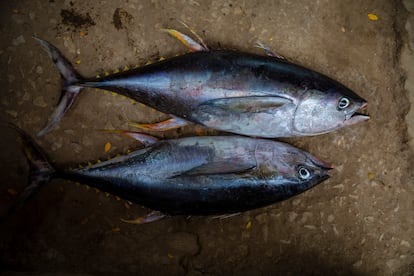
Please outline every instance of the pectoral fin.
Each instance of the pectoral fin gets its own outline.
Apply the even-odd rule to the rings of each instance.
[[[157,142],[158,142],[158,138],[143,133],[125,130],[101,130],[102,132],[109,133],[116,133],[120,134],[125,135],[136,140],[140,142],[146,146],[149,146]]]
[[[120,218],[122,219],[120,220],[125,223],[134,224],[144,224],[156,221],[163,219],[166,215],[158,211],[153,211],[143,216],[138,217],[134,219],[129,220]]]
[[[252,113],[261,112],[265,112],[266,110],[278,108],[284,105],[292,102],[291,100],[286,98],[274,96],[269,97],[267,96],[253,96],[251,97],[244,97],[224,98],[212,100],[206,102],[200,105],[203,109],[207,107],[214,108],[219,108],[221,109],[239,113],[251,112]]]

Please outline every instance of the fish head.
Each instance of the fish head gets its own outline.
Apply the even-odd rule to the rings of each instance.
[[[294,115],[293,124],[293,129],[299,136],[308,136],[326,133],[369,119],[369,116],[357,113],[361,109],[367,106],[367,102],[363,99],[348,89],[333,89],[326,91],[312,90],[308,90],[304,92],[298,104]]]
[[[278,163],[277,168],[279,176],[283,177],[285,179],[289,179],[291,183],[297,184],[301,184],[300,187],[305,188],[303,187],[309,188],[314,186],[330,177],[328,173],[333,167],[332,165],[306,152],[299,149],[294,148],[290,148],[276,158],[273,162]]]
[[[264,147],[259,145],[256,149],[255,153],[257,168],[257,176],[260,178],[266,178],[271,184],[274,180],[275,187],[282,183],[287,183],[291,190],[287,193],[295,194],[299,193],[314,186],[330,177],[328,173],[333,167],[332,165],[314,156],[307,152],[283,143],[277,143]]]

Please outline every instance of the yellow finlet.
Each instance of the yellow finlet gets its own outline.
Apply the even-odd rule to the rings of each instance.
[[[104,74],[105,76],[109,76],[109,72],[105,72]]]
[[[115,92],[111,92],[111,95],[115,97],[115,96],[119,95]]]
[[[206,133],[202,128],[197,126],[195,129],[196,134],[199,136],[205,136],[206,134]]]
[[[92,166],[93,164],[90,162],[88,162],[88,166]]]
[[[96,75],[97,80],[98,79],[102,77],[98,74],[99,75]]]
[[[119,68],[118,68],[114,70],[113,73],[115,74],[120,72]]]
[[[124,66],[123,71],[128,71],[130,69],[129,66],[125,65],[125,68]]]
[[[104,147],[104,151],[105,153],[110,151],[111,147],[112,146],[110,142],[107,142]]]

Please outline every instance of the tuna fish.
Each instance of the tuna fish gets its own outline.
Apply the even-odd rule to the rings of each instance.
[[[172,116],[170,120],[150,125],[138,125],[142,128],[150,130],[164,130],[182,126],[191,122],[222,131],[251,136],[268,138],[280,137],[310,136],[329,132],[369,119],[366,115],[357,114],[358,110],[366,106],[367,102],[345,86],[319,73],[289,62],[262,46],[268,55],[264,56],[228,50],[209,50],[204,43],[199,44],[187,36],[174,30],[166,30],[185,44],[192,52],[127,71],[103,77],[91,78],[83,78],[73,68],[56,47],[41,39],[37,39],[53,60],[59,70],[64,82],[60,103],[46,126],[38,135],[46,134],[58,123],[71,106],[83,87],[91,87],[108,90],[121,94]]]
[[[141,222],[147,222],[166,215],[216,215],[236,213],[272,204],[299,194],[313,187],[330,176],[326,173],[332,166],[308,153],[284,143],[268,140],[237,136],[216,136],[192,137],[158,141],[152,137],[141,133],[124,132],[147,145],[143,148],[132,152],[126,155],[83,168],[75,169],[60,168],[49,162],[44,152],[29,135],[19,128],[14,127],[20,135],[24,151],[30,165],[30,184],[22,194],[22,199],[26,200],[29,196],[54,178],[61,178],[79,182],[147,207],[156,211]]]

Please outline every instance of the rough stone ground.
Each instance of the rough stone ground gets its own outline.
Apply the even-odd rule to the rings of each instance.
[[[176,20],[181,20],[192,26],[211,47],[226,47],[251,52],[261,52],[252,45],[259,39],[292,61],[326,74],[348,86],[369,101],[368,112],[373,118],[368,122],[322,136],[287,141],[335,164],[336,168],[328,181],[301,195],[284,202],[225,219],[172,217],[152,224],[138,226],[121,223],[120,218],[133,218],[146,210],[66,181],[55,180],[0,227],[0,266],[2,271],[15,272],[134,272],[138,274],[181,275],[261,274],[266,275],[412,275],[414,271],[414,196],[411,153],[405,117],[409,109],[407,93],[404,89],[405,71],[400,68],[400,50],[404,48],[408,56],[403,63],[412,64],[412,48],[407,45],[413,37],[406,34],[406,21],[410,14],[396,1],[196,1],[135,1],[39,1],[2,1],[0,23],[2,38],[0,42],[0,115],[2,120],[14,122],[33,135],[46,123],[59,97],[60,78],[51,61],[31,37],[36,36],[49,40],[58,47],[83,75],[91,76],[104,71],[186,52],[185,47],[158,30],[166,26],[185,30]],[[102,128],[126,128],[128,121],[154,122],[167,116],[109,94],[85,90],[56,130],[37,140],[59,164],[74,164],[117,154],[140,145],[128,139],[98,132]],[[9,129],[1,128],[0,199],[3,212],[16,198],[15,194],[24,188],[28,170],[13,133]],[[197,129],[192,126],[179,132],[167,132],[159,137],[172,137],[194,134]],[[104,153],[104,145],[109,141],[113,145],[109,153]],[[376,14],[379,18],[376,22],[367,18],[368,13]]]

